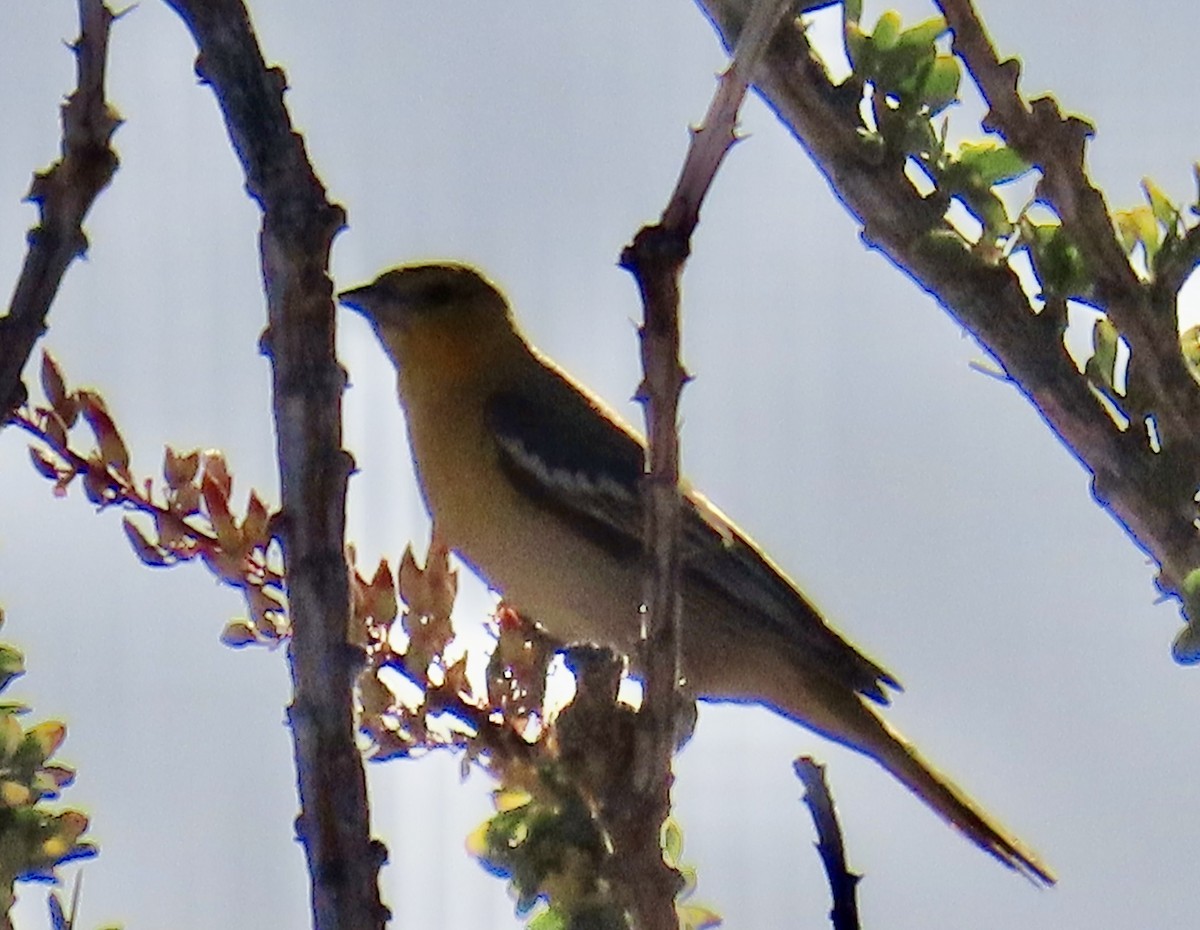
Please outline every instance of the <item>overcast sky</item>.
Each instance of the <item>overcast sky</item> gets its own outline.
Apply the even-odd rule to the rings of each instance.
[[[825,760],[860,886],[864,928],[1192,927],[1200,828],[1195,782],[1200,752],[1190,721],[1200,698],[1200,672],[1172,664],[1168,648],[1180,622],[1174,604],[1155,604],[1152,567],[1089,495],[1087,476],[1012,388],[970,367],[986,355],[924,294],[858,239],[858,231],[789,134],[754,100],[743,113],[748,140],[731,154],[706,205],[685,280],[685,362],[696,377],[683,396],[685,471],[809,590],[843,632],[898,674],[905,686],[888,718],[1046,858],[1062,882],[1041,892],[967,844],[876,766],[758,708],[702,706],[697,735],[678,760],[677,807],[702,901],[726,915],[728,927],[824,927],[830,904],[790,759],[804,752]],[[476,263],[506,289],[533,341],[635,420],[637,292],[615,257],[641,224],[658,217],[724,57],[713,31],[689,0],[446,2],[255,0],[250,5],[267,58],[287,69],[291,111],[331,197],[349,210],[332,262],[338,286],[353,286],[400,262],[442,257]],[[0,435],[0,598],[9,616],[1,637],[27,649],[29,673],[13,692],[70,725],[63,756],[80,770],[66,801],[89,809],[102,856],[86,865],[82,926],[118,921],[130,928],[303,927],[307,922],[307,878],[293,833],[294,777],[283,713],[290,692],[282,653],[222,648],[217,634],[241,602],[198,567],[152,572],[132,558],[114,512],[96,516],[78,492],[58,501],[29,466],[22,435]],[[195,84],[191,37],[163,2],[144,0],[113,31],[109,95],[127,121],[115,138],[123,166],[89,218],[90,260],[70,268],[44,341],[73,383],[98,387],[132,444],[135,471],[156,473],[163,443],[226,450],[239,499],[252,484],[276,499],[267,364],[255,348],[265,318],[256,257],[257,220],[209,90]],[[1088,164],[1114,206],[1133,206],[1143,174],[1189,202],[1200,119],[1192,100],[1195,10],[1190,0],[1076,4],[979,0],[999,48],[1025,60],[1024,90],[1049,92],[1099,126]],[[461,786],[454,757],[370,767],[377,830],[391,849],[384,894],[401,927],[517,927],[505,889],[464,853],[464,836],[489,813],[487,779],[477,772]],[[58,150],[57,105],[73,83],[74,2],[0,5],[0,281],[15,282],[34,213],[20,198]],[[352,381],[346,396],[347,442],[362,470],[351,482],[351,536],[368,560],[427,538],[387,364],[362,320],[340,314],[339,349]],[[479,625],[491,601],[476,587],[459,600],[459,626]],[[956,135],[977,135],[969,107],[950,114]],[[931,15],[931,4],[901,3],[908,22]],[[38,903],[22,926],[44,926]]]

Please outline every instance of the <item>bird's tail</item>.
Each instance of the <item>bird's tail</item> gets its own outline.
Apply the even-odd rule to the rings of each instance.
[[[1037,855],[984,811],[982,807],[948,778],[927,762],[909,741],[893,729],[870,708],[857,701],[861,714],[853,736],[848,740],[845,734],[829,734],[839,741],[872,757],[944,819],[977,845],[1011,868],[1015,869],[1037,883],[1054,884],[1057,878]]]

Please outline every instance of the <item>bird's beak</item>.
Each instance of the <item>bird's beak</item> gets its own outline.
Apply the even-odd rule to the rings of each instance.
[[[369,284],[341,292],[337,296],[338,302],[350,309],[365,315],[370,315],[370,297],[374,287]]]

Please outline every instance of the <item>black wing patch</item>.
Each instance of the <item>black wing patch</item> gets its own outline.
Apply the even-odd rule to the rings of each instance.
[[[515,486],[531,500],[579,526],[590,539],[617,559],[634,560],[641,555],[643,519],[640,482],[643,472],[643,445],[633,432],[619,424],[612,412],[555,368],[541,367],[537,383],[520,392],[498,392],[488,400],[485,420],[496,439],[501,466]],[[685,502],[684,533],[685,586],[713,605],[727,622],[750,616],[785,647],[828,676],[883,704],[888,700],[884,687],[899,687],[894,678],[831,629],[808,599],[733,525],[701,499],[689,497]]]
[[[613,421],[613,414],[557,370],[540,367],[538,382],[523,392],[497,392],[486,405],[486,422],[496,439],[501,465],[510,479],[528,498],[577,524],[596,543],[618,559],[636,559],[641,550],[640,480],[643,468],[643,449],[634,435]]]

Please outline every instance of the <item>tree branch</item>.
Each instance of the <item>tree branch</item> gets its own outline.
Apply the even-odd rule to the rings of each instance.
[[[1026,103],[1018,91],[1020,65],[1014,58],[1001,62],[970,0],[936,0],[954,34],[954,49],[972,73],[990,110],[982,125],[999,133],[1014,150],[1043,173],[1038,195],[1054,208],[1071,240],[1080,248],[1095,284],[1096,300],[1131,346],[1129,378],[1143,382],[1129,391],[1154,398],[1154,414],[1163,447],[1172,446],[1171,453],[1195,459],[1200,448],[1196,426],[1200,421],[1200,388],[1187,369],[1179,344],[1178,320],[1173,300],[1165,313],[1151,303],[1150,288],[1139,279],[1120,244],[1103,194],[1090,183],[1084,164],[1085,141],[1095,132],[1092,126],[1077,117],[1063,115],[1056,101],[1047,95]]]
[[[6,413],[24,400],[25,394],[19,378],[36,342],[46,328],[46,317],[69,263],[86,250],[87,240],[81,225],[96,197],[110,182],[118,166],[118,157],[109,143],[121,121],[107,103],[104,88],[108,40],[114,16],[101,0],[79,0],[80,36],[71,47],[77,61],[77,86],[62,108],[63,135],[60,160],[45,172],[35,173],[27,199],[37,205],[40,223],[29,231],[27,253],[6,316],[0,319],[0,413]]]
[[[818,836],[817,847],[829,881],[832,899],[831,920],[834,930],[859,930],[860,926],[857,907],[856,892],[861,876],[848,871],[842,835],[833,802],[825,778],[825,767],[806,756],[795,759],[792,767],[806,790],[803,800],[810,810]]]
[[[678,403],[687,375],[680,360],[679,282],[702,202],[726,153],[735,141],[736,118],[757,62],[786,9],[792,5],[788,0],[757,0],[730,66],[721,79],[703,124],[695,131],[675,189],[658,225],[643,227],[621,255],[620,264],[635,276],[644,304],[644,323],[640,330],[644,378],[637,395],[645,408],[648,438],[647,473],[643,483],[646,502],[645,543],[650,562],[640,664],[646,678],[643,710],[638,716],[638,747],[633,797],[606,818],[623,884],[631,896],[631,907],[640,930],[675,930],[678,923],[674,903],[681,877],[663,862],[659,837],[670,808],[671,760],[676,746],[681,656],[681,508],[678,427]]]
[[[859,137],[860,88],[852,80],[836,87],[810,48],[799,23],[777,32],[755,77],[756,90],[811,156],[838,198],[864,227],[863,237],[933,297],[996,358],[1016,388],[1024,394],[1059,439],[1094,477],[1094,494],[1142,549],[1160,564],[1159,586],[1175,596],[1188,572],[1200,564],[1200,539],[1193,526],[1196,487],[1200,487],[1200,456],[1191,451],[1200,431],[1195,385],[1182,367],[1177,333],[1172,349],[1167,347],[1168,324],[1146,322],[1149,305],[1144,285],[1128,277],[1126,256],[1120,252],[1118,266],[1099,272],[1105,306],[1119,327],[1125,319],[1134,356],[1141,352],[1147,367],[1160,368],[1156,375],[1139,375],[1139,362],[1130,377],[1147,378],[1164,409],[1166,441],[1160,453],[1152,449],[1143,430],[1119,428],[1069,356],[1061,340],[1067,323],[1065,301],[1052,299],[1037,313],[1009,265],[990,261],[969,249],[946,219],[944,199],[921,197],[905,175],[903,158],[882,158]],[[1053,179],[1045,190],[1064,220],[1081,230],[1089,266],[1108,260],[1111,220],[1102,235],[1098,215],[1106,209],[1080,172],[1083,124],[1055,117],[1062,123],[1050,142]],[[728,47],[741,29],[739,4],[730,0],[696,0]],[[983,81],[1012,84],[1012,66],[1004,65],[997,76],[984,68]],[[958,36],[959,49],[979,59],[968,38]],[[1037,120],[1050,122],[1048,105],[1042,103]]]
[[[329,203],[284,105],[285,77],[280,69],[266,67],[242,0],[167,0],[188,26],[198,45],[197,74],[213,89],[247,181],[247,190],[263,211],[260,247],[269,323],[262,345],[272,361],[274,404],[283,516],[280,522],[293,631],[289,649],[295,696],[290,711],[301,808],[297,826],[311,873],[314,922],[318,930],[383,927],[389,915],[379,899],[378,871],[384,857],[382,845],[371,841],[363,763],[353,737],[352,686],[358,663],[346,640],[350,597],[344,551],[345,489],[351,462],[341,447],[340,405],[345,376],[335,358],[332,287],[326,271],[332,238],[344,223],[344,211]]]

